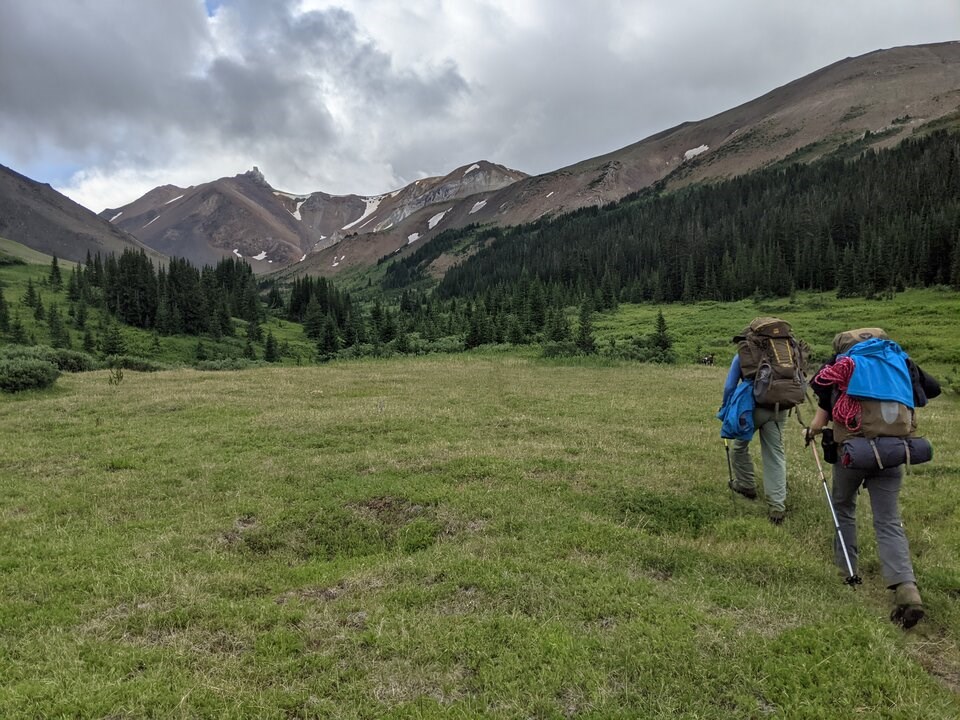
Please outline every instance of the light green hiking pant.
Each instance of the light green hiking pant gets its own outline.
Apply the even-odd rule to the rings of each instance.
[[[782,410],[778,413],[770,409],[758,407],[754,411],[754,423],[760,438],[764,494],[770,510],[784,511],[786,496],[786,468],[784,434],[786,421],[789,414],[789,410]],[[749,441],[734,440],[732,444],[731,460],[736,486],[742,488],[756,488],[754,465],[749,450]]]

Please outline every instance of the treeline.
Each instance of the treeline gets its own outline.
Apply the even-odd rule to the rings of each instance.
[[[960,142],[957,135],[940,132],[927,137],[907,140],[894,149],[864,152],[855,160],[844,159],[844,152],[809,165],[798,164],[756,172],[727,181],[661,195],[645,194],[639,199],[506,230],[465,230],[484,246],[476,254],[448,271],[436,289],[437,299],[481,300],[488,306],[499,306],[504,295],[513,297],[514,315],[532,291],[569,305],[587,297],[598,310],[617,302],[730,301],[754,295],[783,296],[796,289],[835,291],[838,296],[875,295],[903,288],[947,284],[960,288]],[[421,280],[431,258],[427,245],[417,254],[389,266],[383,282],[387,288]],[[459,239],[448,237],[445,246]]]

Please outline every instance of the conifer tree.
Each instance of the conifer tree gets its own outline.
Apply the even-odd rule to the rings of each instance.
[[[268,331],[266,338],[264,352],[264,360],[271,363],[279,361],[280,359],[277,343],[273,334],[272,331]]]
[[[655,323],[655,330],[653,340],[653,346],[657,349],[663,352],[669,352],[673,345],[673,341],[668,332],[667,325],[661,309],[659,309]]]
[[[0,287],[0,332],[5,333],[9,331],[9,308],[3,293],[2,287]]]
[[[86,302],[81,299],[78,303],[75,310],[73,318],[75,327],[79,330],[83,330],[85,328],[88,316],[87,306]]]
[[[12,344],[18,344],[25,345],[32,344],[31,339],[27,333],[18,313],[16,313],[13,320],[10,325],[9,337]]]
[[[26,288],[25,293],[21,300],[21,303],[32,309],[36,308],[38,296],[34,286],[32,278],[28,278],[27,288]]]
[[[50,288],[56,291],[62,289],[62,275],[59,266],[57,257],[55,254],[52,258],[48,278],[48,284]]]
[[[328,314],[325,319],[317,345],[318,349],[318,356],[321,360],[331,358],[340,348],[340,342],[335,321],[332,315]]]
[[[70,348],[72,344],[69,332],[66,328],[60,315],[58,305],[52,304],[47,314],[47,321],[50,339],[50,345],[55,348]]]
[[[126,351],[125,344],[118,324],[112,321],[107,328],[102,338],[101,345],[101,351],[104,357],[115,355],[123,355]]]
[[[595,354],[597,350],[593,332],[591,316],[592,310],[588,300],[585,300],[581,305],[579,316],[579,325],[575,341],[575,345],[580,352],[586,354]]]

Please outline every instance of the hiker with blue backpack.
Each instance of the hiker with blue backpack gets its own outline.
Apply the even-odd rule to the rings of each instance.
[[[761,450],[763,487],[770,523],[781,525],[786,515],[787,479],[784,434],[784,426],[791,410],[805,400],[807,345],[793,336],[789,323],[775,317],[758,317],[732,340],[737,343],[737,352],[732,359],[724,387],[722,406],[716,417],[722,420],[721,434],[726,444],[730,477],[728,485],[732,491],[752,500],[757,499],[757,486],[749,445],[754,433],[759,433]],[[732,440],[732,451],[726,440]]]
[[[899,494],[905,468],[931,460],[933,451],[928,441],[917,435],[916,410],[941,393],[939,382],[920,368],[881,328],[862,328],[839,333],[833,340],[834,355],[810,381],[819,404],[816,413],[803,435],[807,444],[821,434],[824,459],[833,466],[831,500],[836,517],[835,560],[841,568],[847,563],[856,578],[857,547],[856,502],[861,485],[869,492],[878,554],[884,581],[894,594],[891,621],[909,629],[925,616],[899,508]]]

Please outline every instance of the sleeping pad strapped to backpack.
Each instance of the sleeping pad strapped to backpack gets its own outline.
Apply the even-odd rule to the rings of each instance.
[[[837,334],[832,346],[837,355],[835,362],[822,368],[813,381],[820,386],[832,385],[833,427],[834,440],[839,444],[839,461],[845,467],[873,471],[904,464],[911,465],[931,461],[933,452],[929,441],[916,435],[917,423],[907,354],[880,328],[861,328]]]

